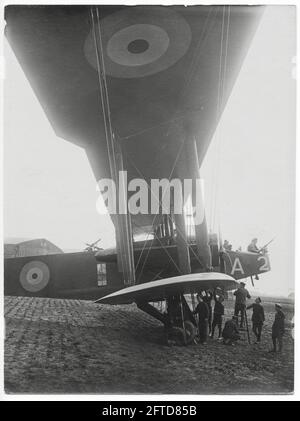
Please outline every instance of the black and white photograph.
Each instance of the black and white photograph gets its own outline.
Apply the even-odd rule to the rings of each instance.
[[[296,6],[291,4],[147,4],[73,3],[15,4],[8,2],[3,9],[2,123],[3,165],[3,297],[4,396],[10,396],[131,396],[136,395],[217,396],[292,396],[295,392],[294,362],[296,141]]]

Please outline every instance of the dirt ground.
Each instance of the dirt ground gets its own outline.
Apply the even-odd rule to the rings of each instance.
[[[108,393],[169,394],[252,394],[289,393],[293,392],[294,346],[291,321],[293,317],[294,308],[292,303],[284,302],[283,308],[287,321],[287,328],[284,340],[284,348],[281,355],[268,353],[271,347],[271,326],[274,316],[274,300],[270,299],[264,303],[266,318],[261,345],[247,344],[246,334],[236,347],[225,346],[219,341],[210,339],[206,345],[193,345],[186,347],[169,347],[164,345],[164,329],[158,322],[137,309],[135,305],[121,306],[111,306],[99,305],[86,301],[15,297],[5,297],[5,322],[6,329],[5,352],[5,393],[78,393],[87,394],[91,393],[104,394]],[[225,301],[226,319],[232,315],[233,301]]]

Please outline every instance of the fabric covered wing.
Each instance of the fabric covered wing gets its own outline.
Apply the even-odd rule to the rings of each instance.
[[[148,182],[154,178],[168,178],[173,175],[191,178],[183,156],[179,158],[181,146],[190,135],[196,138],[200,165],[230,93],[263,9],[259,6],[169,6],[139,6],[133,7],[99,6],[99,28],[101,32],[112,125],[116,141],[120,144],[124,158],[124,167],[128,172],[128,181],[134,178],[145,178]],[[85,148],[97,180],[110,176],[95,52],[92,36],[90,6],[7,6],[5,10],[6,28],[5,33],[55,132],[59,136]],[[138,215],[132,217],[133,230],[141,232],[153,224],[153,215]]]

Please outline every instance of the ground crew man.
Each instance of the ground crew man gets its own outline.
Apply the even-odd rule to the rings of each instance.
[[[222,303],[224,299],[222,296],[215,296],[215,303],[213,317],[211,338],[215,337],[214,336],[215,329],[217,326],[219,331],[218,338],[219,339],[220,339],[222,335],[222,324],[224,312],[224,306]]]
[[[275,318],[274,322],[272,326],[272,336],[273,348],[271,352],[277,352],[277,341],[278,343],[278,351],[280,352],[282,351],[283,339],[284,332],[285,328],[285,316],[283,312],[282,313],[282,308],[280,304],[275,304],[275,312],[276,310]]]
[[[197,294],[197,296],[198,304],[193,312],[193,314],[198,314],[198,327],[200,343],[205,344],[207,340],[207,335],[208,321],[209,311],[207,305],[203,300],[203,298],[201,294]]]
[[[238,327],[238,320],[237,316],[233,316],[231,320],[228,320],[225,324],[222,334],[223,338],[223,343],[226,345],[234,345],[234,341],[235,343],[240,337]]]
[[[261,299],[259,298],[260,297],[256,298],[255,303],[252,304],[247,307],[247,309],[253,309],[252,320],[252,328],[253,332],[256,337],[256,343],[260,343],[261,337],[262,327],[265,320],[264,309],[261,303]]]
[[[251,297],[248,291],[245,287],[245,283],[244,282],[240,282],[240,286],[234,293],[234,294],[236,298],[235,303],[234,315],[238,317],[240,312],[241,314],[240,328],[243,328],[244,324],[244,319],[246,308],[246,302],[247,298],[250,299]]]
[[[212,292],[208,290],[209,291],[205,291],[202,296],[203,298],[204,303],[207,305],[209,314],[208,315],[208,331],[209,335],[211,335],[212,329],[212,302],[213,296]]]

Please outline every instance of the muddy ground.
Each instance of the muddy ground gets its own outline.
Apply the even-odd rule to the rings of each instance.
[[[249,394],[290,393],[293,389],[294,354],[291,324],[294,308],[292,303],[285,301],[282,306],[288,322],[282,355],[275,355],[268,352],[271,347],[271,326],[274,316],[274,300],[270,298],[264,304],[266,316],[261,345],[248,344],[245,336],[236,347],[226,346],[216,340],[209,340],[207,345],[194,345],[186,347],[168,347],[164,345],[164,331],[162,326],[155,320],[138,310],[135,305],[113,306],[97,305],[87,301],[16,297],[5,297],[5,322],[6,329],[5,352],[5,393],[73,393],[86,394],[90,393],[105,394],[109,393],[186,394],[230,394],[234,393]],[[233,301],[225,301],[227,319],[232,315]]]

